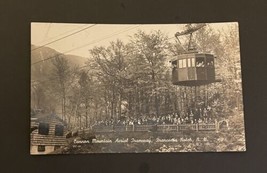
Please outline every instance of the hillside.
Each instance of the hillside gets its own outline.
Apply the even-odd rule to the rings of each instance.
[[[40,80],[45,79],[51,69],[51,64],[52,66],[51,60],[46,60],[46,59],[56,56],[57,54],[61,54],[61,53],[51,48],[47,47],[43,47],[39,49],[33,50],[38,46],[32,45],[31,44],[31,49],[34,51],[31,51],[31,64],[35,64],[31,66],[31,79],[34,80]],[[86,58],[74,55],[65,55],[65,58],[69,61],[71,65],[80,66],[84,66],[86,61]],[[44,60],[46,61],[41,62],[42,60]],[[40,62],[39,64],[36,62]]]

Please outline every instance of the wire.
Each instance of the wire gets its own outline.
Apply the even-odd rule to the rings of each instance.
[[[45,44],[31,50],[32,51],[34,51],[46,46],[58,41],[59,41],[71,36],[81,32],[85,30],[95,26],[96,25],[98,24],[94,24],[92,25],[91,25],[87,27],[75,32],[60,38]]]
[[[52,24],[50,23],[49,22],[48,28],[46,32],[43,40],[47,37],[50,30]]]
[[[118,31],[114,33],[113,34],[103,38],[98,41],[99,42],[103,40],[112,36],[117,35],[124,32],[128,31],[135,28],[139,27],[141,25],[133,27],[131,27],[133,28],[129,27],[124,31]],[[58,78],[52,78],[52,79],[41,81],[39,81],[34,84],[31,84],[34,86],[39,85],[39,84],[55,80]],[[85,65],[80,67],[77,69],[82,69],[88,67],[88,65]],[[48,58],[41,61],[40,62],[56,57],[57,56],[53,56],[53,57]],[[172,38],[167,38],[167,40],[170,40],[176,38],[174,37],[170,37]],[[84,45],[80,47],[83,47],[87,45],[90,45],[88,44]],[[132,52],[128,52],[131,53],[135,51],[130,51]],[[74,48],[76,49],[80,48],[79,46],[78,48]],[[91,44],[95,43],[93,42],[94,43],[89,43]],[[72,51],[71,49],[70,51]],[[65,51],[64,53],[66,53]],[[36,63],[38,63],[37,61]]]
[[[66,34],[81,28],[83,28],[83,27],[88,25],[89,24],[85,24],[81,26],[75,28],[62,33],[56,36],[47,38],[46,40],[41,41],[35,44],[40,44],[48,41],[51,40],[58,38],[60,36],[62,36]]]
[[[129,28],[128,26],[128,29],[116,32],[112,34],[97,40],[95,40],[84,45],[77,47],[73,49],[71,49],[62,53],[59,53],[62,54],[68,53],[73,51],[84,47],[89,45],[97,43],[108,38],[110,38],[116,35],[118,35],[124,32],[126,32],[130,30],[134,29],[140,26],[140,25],[136,26]],[[39,63],[52,59],[58,56],[59,54],[57,54],[57,55],[47,58],[43,60],[41,60],[31,64],[31,66],[32,66]]]

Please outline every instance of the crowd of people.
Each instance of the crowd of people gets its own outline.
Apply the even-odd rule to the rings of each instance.
[[[168,125],[189,124],[214,123],[215,119],[213,118],[212,113],[211,107],[208,106],[208,107],[189,109],[184,113],[170,113],[166,115],[164,115],[156,116],[155,114],[147,115],[143,115],[139,117],[122,117],[118,119],[111,118],[109,119],[97,121],[92,125],[104,125],[102,126],[118,125],[116,126],[125,125]]]

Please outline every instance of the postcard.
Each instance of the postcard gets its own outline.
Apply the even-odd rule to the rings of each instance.
[[[241,63],[239,39],[239,27],[237,22],[217,23],[159,24],[102,24],[92,23],[86,24],[64,23],[31,23],[31,83],[30,142],[30,155],[57,154],[121,153],[198,152],[246,152],[242,88]]]

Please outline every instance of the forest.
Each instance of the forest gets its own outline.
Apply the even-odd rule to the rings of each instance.
[[[88,49],[89,59],[81,57],[62,54],[48,47],[44,47],[36,51],[32,51],[31,58],[32,63],[31,68],[31,104],[32,116],[38,110],[48,113],[54,113],[60,116],[63,120],[67,122],[69,129],[86,128],[90,127],[96,121],[111,119],[120,119],[124,117],[138,117],[146,115],[164,116],[173,113],[177,113],[181,114],[190,107],[192,101],[193,95],[191,90],[185,87],[172,84],[171,67],[170,60],[174,59],[177,55],[185,53],[186,41],[182,43],[175,39],[170,38],[162,31],[152,31],[148,33],[141,30],[130,36],[129,42],[126,43],[118,39],[114,39],[108,46],[97,46],[89,50]],[[199,52],[210,53],[216,56],[215,62],[216,78],[221,80],[221,82],[199,87],[199,96],[198,101],[211,107],[216,118],[230,118],[237,110],[242,111],[242,98],[241,75],[238,24],[228,24],[226,31],[218,31],[210,27],[204,27],[197,31],[194,36],[194,44]],[[40,63],[34,63],[50,57],[53,57],[48,60]]]

